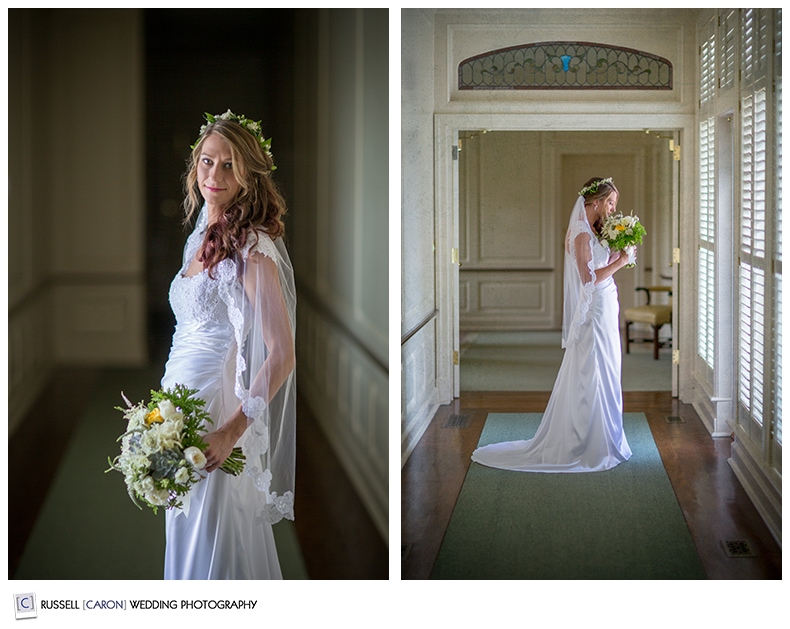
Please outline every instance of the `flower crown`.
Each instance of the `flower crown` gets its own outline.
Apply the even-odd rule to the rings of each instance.
[[[204,114],[207,123],[201,126],[198,139],[190,148],[194,150],[207,128],[208,124],[212,124],[219,120],[233,121],[238,123],[253,135],[256,139],[261,149],[272,161],[272,171],[278,168],[273,163],[273,157],[271,151],[271,138],[265,139],[262,134],[261,125],[261,121],[254,121],[247,118],[243,115],[234,114],[229,108],[224,114],[214,115],[207,113]]]
[[[579,196],[584,197],[588,194],[594,194],[598,192],[598,189],[601,184],[612,184],[613,180],[611,177],[595,181],[589,185],[582,188],[579,192]]]

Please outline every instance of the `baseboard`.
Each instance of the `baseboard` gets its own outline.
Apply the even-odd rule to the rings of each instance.
[[[439,403],[429,403],[409,422],[409,426],[403,430],[401,441],[401,469],[403,468],[414,449],[424,434],[437,411],[439,407]],[[405,423],[405,418],[402,418],[402,422]]]
[[[758,462],[738,438],[736,433],[736,437],[733,442],[731,450],[731,456],[728,462],[733,471],[781,549],[782,540],[781,489],[777,489],[762,469]]]

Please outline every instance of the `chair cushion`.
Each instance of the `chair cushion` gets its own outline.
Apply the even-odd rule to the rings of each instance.
[[[656,326],[671,322],[672,318],[672,307],[668,305],[645,305],[627,308],[624,312],[626,321],[644,323]]]

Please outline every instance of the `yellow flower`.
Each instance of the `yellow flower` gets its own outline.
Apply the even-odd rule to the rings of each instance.
[[[623,225],[618,224],[618,225],[615,226],[615,229],[619,231],[625,231],[626,227]]]
[[[157,408],[152,411],[146,415],[145,421],[147,426],[149,426],[153,423],[162,423],[164,420],[161,415],[159,408]]]

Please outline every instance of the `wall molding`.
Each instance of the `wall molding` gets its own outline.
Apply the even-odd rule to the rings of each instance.
[[[389,390],[387,369],[368,350],[302,293],[297,310],[297,327],[300,333],[296,336],[298,392],[308,405],[340,461],[382,537],[388,541],[388,508],[389,504],[388,461],[389,417],[388,400]]]

